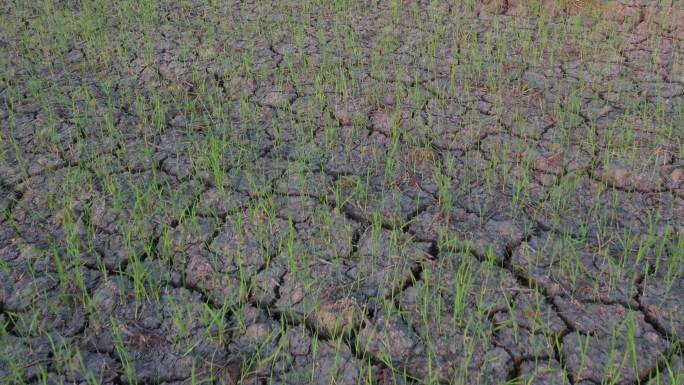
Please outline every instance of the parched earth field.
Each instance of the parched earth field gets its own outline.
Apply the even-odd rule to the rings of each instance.
[[[255,384],[367,384],[684,385],[684,4],[683,0],[555,1],[538,0],[386,1],[342,0],[232,1],[43,0],[2,2],[0,6],[0,384]]]

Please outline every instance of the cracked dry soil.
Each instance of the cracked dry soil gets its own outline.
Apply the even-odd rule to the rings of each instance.
[[[475,1],[191,2],[32,2],[0,5],[0,382],[4,384],[666,384],[684,384],[684,5],[681,1]]]

